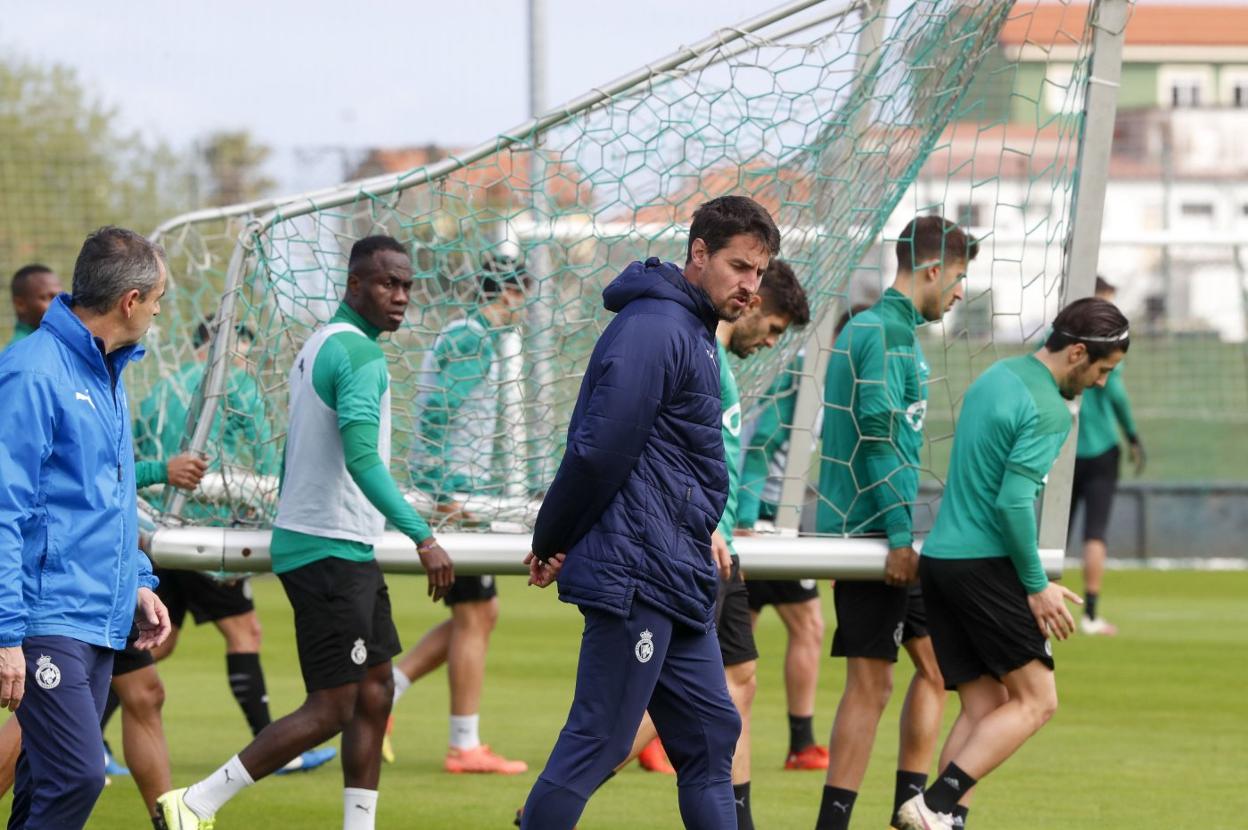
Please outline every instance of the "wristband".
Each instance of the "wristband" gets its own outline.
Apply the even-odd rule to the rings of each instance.
[[[437,538],[431,537],[418,545],[417,545],[416,549],[418,553],[424,553],[438,546]]]

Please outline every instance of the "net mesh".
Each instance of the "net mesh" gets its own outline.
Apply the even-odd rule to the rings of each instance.
[[[594,102],[499,137],[490,147],[320,196],[282,201],[272,212],[248,210],[166,223],[159,237],[171,254],[172,293],[133,385],[155,451],[167,454],[187,445],[206,393],[216,412],[203,449],[214,459],[214,475],[181,516],[194,521],[264,526],[275,512],[290,362],[311,333],[333,314],[343,293],[347,253],[355,239],[377,232],[395,236],[411,251],[417,283],[404,327],[383,341],[389,359],[394,419],[393,471],[414,504],[435,522],[502,530],[529,526],[556,466],[588,353],[609,319],[600,291],[628,262],[652,256],[683,263],[687,224],[696,205],[724,193],[749,194],[769,209],[783,232],[782,252],[809,293],[815,328],[850,305],[876,298],[892,278],[891,238],[915,215],[940,213],[967,226],[982,241],[961,310],[920,335],[932,367],[924,478],[938,486],[945,473],[956,408],[969,381],[998,357],[1034,341],[1058,308],[1091,35],[1087,7],[1059,4],[1056,22],[1036,27],[1036,6],[991,0],[917,0],[835,8],[815,2],[747,31],[733,30]],[[782,411],[783,431],[815,427],[794,422],[793,392],[818,364],[812,352],[797,360],[811,330],[789,333],[775,348],[735,364],[749,424],[766,411]],[[514,259],[531,276],[519,324],[512,327],[495,294],[482,293],[483,280]],[[219,395],[203,381],[207,352],[194,332],[210,314],[229,323],[210,327],[222,351]],[[782,440],[766,459],[774,476],[785,456]],[[815,465],[797,464],[789,474],[806,477]]]

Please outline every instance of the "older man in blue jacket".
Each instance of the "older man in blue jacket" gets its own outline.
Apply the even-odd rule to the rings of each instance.
[[[579,606],[585,621],[574,700],[565,726],[524,808],[522,827],[536,829],[573,828],[590,795],[626,756],[644,712],[648,709],[677,771],[681,814],[687,828],[730,828],[736,825],[731,778],[732,758],[741,723],[728,692],[713,618],[719,571],[726,575],[731,562],[714,560],[710,539],[724,509],[728,486],[720,419],[720,372],[714,335],[719,320],[734,320],[745,311],[779,245],[779,232],[766,210],[749,198],[726,195],[702,205],[693,215],[685,270],[655,258],[632,264],[604,290],[605,307],[617,314],[598,341],[587,368],[569,428],[567,450],[538,515],[530,557],[531,582],[543,587],[558,577],[560,599]]]
[[[167,279],[163,250],[131,231],[106,226],[88,237],[75,264],[72,294],[56,298],[38,330],[0,355],[0,530],[0,706],[15,710],[24,735],[8,828],[83,828],[104,783],[104,750],[98,725],[110,680],[114,651],[122,649],[137,617],[140,649],[158,645],[169,633],[168,615],[152,589],[158,584],[138,544],[133,445],[122,369],[144,352],[137,344],[158,312]]]

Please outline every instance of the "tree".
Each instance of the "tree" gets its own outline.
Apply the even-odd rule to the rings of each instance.
[[[188,208],[188,166],[165,145],[146,146],[137,135],[121,130],[117,111],[89,95],[73,69],[57,65],[45,67],[13,59],[0,59],[0,284],[7,284],[8,274],[28,261],[37,260],[68,276],[84,237],[92,230],[106,224],[118,224],[148,233],[160,220]],[[0,310],[0,336],[6,339],[12,315]]]
[[[207,201],[211,206],[222,206],[252,201],[268,196],[275,186],[275,182],[262,174],[261,169],[272,154],[271,148],[256,142],[247,130],[215,132],[206,138],[201,151],[207,170],[209,189]]]

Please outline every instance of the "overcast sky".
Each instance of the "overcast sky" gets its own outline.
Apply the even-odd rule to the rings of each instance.
[[[528,117],[526,0],[359,0],[331,3],[314,0],[128,0],[108,4],[93,0],[23,0],[6,3],[0,21],[0,51],[39,62],[72,65],[94,95],[118,108],[125,124],[180,147],[213,130],[246,128],[274,148],[365,147],[435,143],[452,146],[475,145]],[[547,102],[551,107],[709,34],[774,7],[776,0],[544,0],[547,25]],[[288,170],[278,174],[288,184]]]

